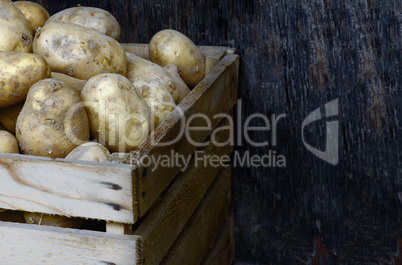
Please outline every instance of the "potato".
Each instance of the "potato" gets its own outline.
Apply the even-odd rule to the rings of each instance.
[[[204,78],[205,72],[205,65],[204,58],[194,43],[185,35],[175,30],[168,29],[157,32],[152,38],[150,42],[150,56],[151,60],[159,65],[164,66],[168,64],[174,64],[178,67],[181,77],[187,85],[191,88],[195,86]]]
[[[134,87],[138,89],[147,103],[149,108],[151,109],[152,122],[153,128],[157,127],[160,123],[163,120],[167,117],[170,112],[172,112],[176,105],[171,95],[167,89],[159,80],[155,79],[147,79],[145,80],[138,80],[133,83]]]
[[[50,69],[44,59],[39,55],[27,53],[13,52],[0,52],[0,108],[2,108],[16,104],[24,101],[31,85],[44,78],[50,77]]]
[[[144,99],[138,90],[136,90],[131,81],[125,77],[120,75],[108,73],[95,76],[88,81],[81,94],[81,98],[83,102],[89,118],[91,135],[95,137],[101,144],[106,146],[111,151],[117,151],[122,152],[135,150],[147,137],[150,132],[151,120],[151,113]]]
[[[30,26],[28,22],[22,13],[11,1],[7,0],[0,0],[0,51],[31,52],[32,50],[32,46],[33,34]]]
[[[45,8],[38,4],[34,2],[28,1],[18,1],[14,2],[15,6],[21,11],[27,20],[32,30],[34,36],[38,28],[43,27],[43,26],[49,18],[49,14],[47,10]]]
[[[86,81],[84,80],[78,79],[61,73],[53,72],[51,74],[51,78],[54,79],[65,82],[68,85],[72,88],[80,95],[82,90],[86,83]]]
[[[176,102],[178,105],[190,92],[190,90],[186,84],[182,79],[179,74],[177,66],[173,64],[167,64],[167,65],[163,67],[165,71],[169,73],[171,75],[173,83],[175,84],[178,92],[178,98]]]
[[[173,81],[172,76],[160,66],[147,60],[130,53],[126,53],[128,64],[127,73],[127,77],[132,83],[138,80],[142,80],[152,78],[158,78],[169,91],[173,97],[174,101],[178,100],[180,96],[176,86]]]
[[[66,157],[66,159],[76,160],[89,161],[102,162],[106,162],[109,156],[111,155],[107,148],[102,145],[98,143],[93,142],[89,142],[81,145],[77,147],[69,153]]]
[[[0,153],[19,153],[19,149],[17,139],[9,132],[2,130],[0,132]]]
[[[86,112],[83,107],[79,96],[73,89],[63,82],[52,79],[45,79],[34,84],[29,91],[25,104],[17,120],[16,129],[16,134],[21,150],[25,154],[43,156],[54,158],[63,158],[71,152],[76,147],[89,139],[89,124]]]
[[[125,53],[121,45],[114,39],[94,30],[70,23],[60,22],[53,22],[46,25],[37,32],[33,42],[33,49],[34,53],[42,55],[45,59],[53,72],[60,72],[79,79],[87,80],[93,76],[102,73],[114,73],[126,75],[127,71],[127,61]]]
[[[85,27],[93,29],[114,39],[118,41],[120,36],[120,26],[118,22],[114,16],[107,11],[99,8],[79,6],[65,9],[51,16],[47,23],[51,23],[57,21],[66,22],[76,24]]]
[[[48,226],[58,227],[69,228],[73,228],[77,229],[81,227],[85,220],[84,219],[76,218],[71,218],[63,216],[45,214],[39,213],[35,213],[25,212],[24,214],[24,218],[26,222],[26,223],[31,224],[43,225]]]
[[[24,101],[22,103],[4,108],[0,109],[0,120],[1,124],[3,124],[7,131],[11,132],[11,133],[15,134],[16,126],[16,122],[19,115],[24,105]]]

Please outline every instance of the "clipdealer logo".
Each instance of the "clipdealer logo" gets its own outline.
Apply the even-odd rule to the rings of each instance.
[[[286,114],[274,114],[268,115],[260,113],[254,113],[243,119],[242,114],[242,100],[239,98],[236,109],[236,121],[228,113],[219,113],[211,117],[201,113],[197,113],[186,118],[180,107],[175,108],[175,113],[181,118],[177,121],[180,128],[175,138],[164,142],[158,142],[154,134],[149,135],[148,139],[153,145],[168,148],[183,141],[197,148],[213,145],[218,147],[229,146],[251,146],[257,152],[263,150],[264,154],[252,154],[249,150],[242,152],[237,147],[231,157],[224,155],[208,155],[202,149],[189,155],[185,155],[171,150],[169,154],[142,157],[136,160],[136,151],[130,153],[132,163],[140,164],[145,167],[151,167],[153,170],[158,167],[178,167],[185,171],[192,160],[196,166],[205,166],[222,167],[228,165],[235,167],[287,167],[286,156],[277,152],[276,148],[278,144],[278,128],[281,122],[287,118]],[[339,100],[335,99],[323,105],[323,111],[320,107],[312,111],[301,123],[301,139],[307,150],[320,159],[332,165],[337,165],[339,161],[339,122],[336,118],[339,113]],[[126,127],[132,120],[141,121],[141,117],[116,113],[114,105],[106,102],[83,102],[71,109],[66,118],[73,118],[76,108],[81,108],[85,106],[99,109],[99,120],[112,118],[119,121],[113,131],[118,132],[119,139],[123,139],[119,152],[124,153],[126,146],[131,146],[130,138],[125,135],[128,131]],[[325,150],[320,150],[306,141],[305,132],[309,124],[325,119]],[[211,132],[207,142],[199,136],[201,131]],[[71,141],[81,144],[78,139],[74,138],[74,133],[67,132]],[[223,125],[214,129],[212,125],[221,121],[226,121]],[[229,137],[219,137],[220,132],[228,130]],[[321,141],[315,132],[316,142]],[[109,142],[115,141],[113,133]],[[104,128],[98,128],[103,133]],[[98,124],[106,124],[105,121]],[[101,137],[107,137],[106,133]],[[261,147],[265,149],[257,149]]]
[[[326,147],[324,151],[315,148],[310,145],[305,141],[304,132],[305,127],[309,124],[320,119],[333,117],[338,115],[339,113],[338,99],[336,99],[326,104],[325,105],[325,114],[323,118],[320,108],[318,108],[308,115],[306,119],[302,122],[302,139],[303,143],[307,149],[316,156],[321,159],[333,165],[337,165],[339,161],[339,120],[326,121]]]
[[[287,162],[285,156],[272,149],[278,145],[278,136],[277,129],[281,120],[286,118],[287,114],[282,114],[278,115],[272,114],[270,118],[266,115],[260,113],[256,113],[248,116],[242,124],[241,109],[241,100],[238,100],[237,111],[236,142],[235,139],[235,126],[231,116],[224,114],[215,115],[213,118],[218,118],[227,119],[229,125],[220,127],[218,131],[229,130],[230,138],[223,142],[219,142],[216,136],[216,132],[213,133],[211,139],[207,142],[196,142],[191,136],[191,131],[198,130],[211,130],[211,120],[206,116],[202,114],[197,114],[186,122],[182,122],[182,134],[188,142],[197,147],[208,146],[211,142],[216,146],[225,146],[223,145],[241,146],[245,143],[254,147],[272,147],[265,154],[253,155],[248,151],[242,152],[235,150],[232,157],[225,155],[213,155],[207,154],[203,151],[195,151],[193,155],[184,156],[171,150],[169,154],[161,155],[154,157],[143,156],[139,163],[143,166],[149,167],[153,170],[160,166],[165,167],[180,167],[183,171],[187,169],[192,160],[196,167],[201,166],[224,167],[230,165],[234,167],[287,167]],[[319,107],[310,113],[303,121],[301,125],[301,139],[307,150],[317,157],[332,165],[337,165],[339,161],[338,149],[339,121],[334,119],[339,113],[339,100],[337,99],[330,101],[324,105],[324,113]],[[320,150],[314,147],[306,141],[305,132],[307,125],[323,119],[333,119],[326,122],[326,129],[325,150]],[[251,132],[270,132],[263,142],[251,138]],[[196,118],[205,120],[206,127],[191,127],[191,121]],[[257,121],[261,126],[252,126]],[[162,146],[166,146],[162,142]]]

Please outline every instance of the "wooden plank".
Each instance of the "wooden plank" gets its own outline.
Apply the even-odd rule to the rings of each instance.
[[[222,226],[228,219],[230,215],[231,176],[231,172],[230,168],[224,168],[220,175],[223,175],[223,180],[219,179],[211,186],[204,198],[194,213],[177,239],[174,243],[161,263],[161,265],[176,264],[199,265],[213,244]]]
[[[233,49],[223,48],[221,47],[213,49],[208,49],[206,46],[204,50],[203,48],[201,51],[205,59],[205,73],[206,75],[212,71],[212,70],[225,55],[229,52],[229,53],[233,53],[234,51]]]
[[[149,51],[149,44],[129,43],[120,43],[125,51],[131,53],[132,53],[140,57],[145,59],[150,60]],[[234,49],[226,47],[214,46],[197,46],[204,57],[217,57],[217,54],[225,54],[226,52],[233,53]]]
[[[145,59],[150,60],[149,51],[149,46],[148,44],[132,43],[120,43],[122,46],[125,52],[128,52]]]
[[[237,96],[238,66],[238,56],[233,54],[227,54],[218,64],[190,93],[160,125],[157,129],[153,131],[146,141],[142,144],[130,156],[131,163],[139,162],[143,157],[157,157],[169,156],[173,153],[178,156],[187,157],[193,153],[198,148],[194,143],[202,143],[220,121],[223,117],[214,115],[228,113],[236,102]],[[138,201],[138,212],[139,216],[143,216],[148,210],[174,177],[182,168],[178,165],[173,165],[170,167],[158,167],[153,159],[148,167],[139,164],[135,172]],[[197,115],[201,115],[210,121],[210,128],[206,130],[188,130],[188,138],[185,133],[189,119]],[[205,119],[194,119],[190,126],[206,126]]]
[[[134,234],[140,236],[144,244],[143,256],[146,264],[159,264],[196,209],[209,187],[222,168],[209,165],[198,165],[194,156],[190,165],[185,172],[181,173],[172,185],[166,192],[159,202],[134,232]],[[206,155],[224,156],[230,154],[233,148],[229,145],[219,147],[210,143],[210,145],[198,151]],[[229,135],[229,131],[221,131],[219,134],[219,140],[228,139]]]
[[[132,169],[129,165],[122,165],[106,163],[70,161],[62,159],[55,160],[38,157],[13,154],[0,154],[0,174],[1,178],[0,193],[0,208],[78,217],[99,219],[124,223],[133,223],[133,202]]]
[[[234,259],[234,218],[233,213],[227,220],[227,222],[222,226],[218,236],[214,243],[213,247],[208,253],[203,260],[201,264],[204,265],[229,265],[233,263]]]
[[[136,236],[120,235],[116,235],[100,232],[51,227],[14,223],[0,222],[0,264],[15,265],[28,264],[33,265],[46,263],[49,264],[73,264],[104,265],[108,264],[123,265],[133,265],[137,264],[141,255],[141,245],[140,238]]]

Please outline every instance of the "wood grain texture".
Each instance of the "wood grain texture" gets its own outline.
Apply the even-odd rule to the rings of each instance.
[[[244,143],[236,148],[236,152],[262,155],[273,149],[287,158],[287,168],[236,168],[233,173],[233,204],[235,213],[236,255],[238,262],[249,264],[304,264],[294,257],[305,259],[314,252],[314,238],[321,237],[324,243],[337,257],[337,264],[376,264],[393,256],[397,248],[397,239],[402,234],[400,193],[402,189],[402,131],[401,90],[402,76],[401,29],[402,19],[399,0],[355,0],[333,1],[326,0],[220,1],[139,0],[135,1],[88,0],[54,1],[40,0],[52,13],[77,4],[97,6],[108,10],[117,17],[122,28],[121,42],[148,43],[152,36],[161,29],[172,28],[183,32],[198,45],[226,46],[236,48],[240,56],[239,97],[242,101],[241,115],[235,113],[242,125],[250,114],[261,113],[269,117],[273,114],[288,114],[278,126],[278,146],[257,147]],[[309,113],[334,98],[339,98],[340,110],[339,152],[340,162],[336,167],[330,166],[305,150],[301,138],[301,123]],[[323,123],[314,125],[308,137],[308,142],[324,150],[325,127]],[[253,141],[270,141],[269,131],[252,133]]]
[[[222,168],[208,164],[205,166],[193,157],[189,166],[183,173],[180,173],[175,181],[158,202],[158,203],[142,222],[138,228],[134,231],[134,235],[140,236],[143,243],[143,256],[146,264],[159,264],[183,229],[212,183],[219,173]],[[232,148],[230,145],[219,147],[211,143],[207,147],[197,150],[204,155],[215,155],[220,157],[231,154]],[[229,131],[220,131],[218,136],[220,141],[228,140],[229,136]],[[221,179],[229,180],[230,170],[228,169],[229,173],[222,173]]]
[[[214,243],[213,247],[208,253],[203,260],[201,264],[204,265],[229,265],[233,263],[235,253],[234,244],[234,216],[232,215],[222,227],[217,238]]]
[[[124,235],[116,235],[99,232],[41,226],[24,224],[0,222],[0,264],[14,265],[29,264],[33,265],[40,264],[77,264],[100,265],[110,264],[123,265],[136,265],[140,256],[141,248],[141,243],[139,237]]]
[[[55,161],[45,158],[21,155],[7,154],[0,154],[0,208],[62,215],[98,219],[128,223],[133,223],[133,203],[132,168],[128,165],[121,165],[108,163],[74,162],[60,159]]]
[[[227,220],[230,215],[231,175],[230,168],[224,168],[215,183],[213,183],[199,205],[166,255],[160,265],[173,265],[178,264],[195,265],[199,265],[208,252],[209,249],[213,244],[219,233],[220,228]]]

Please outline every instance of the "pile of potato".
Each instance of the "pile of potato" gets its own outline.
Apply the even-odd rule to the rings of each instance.
[[[63,10],[51,16],[43,7],[33,2],[25,1],[12,2],[8,0],[0,0],[0,152],[18,153],[56,158],[96,161],[106,161],[111,152],[127,152],[135,150],[175,107],[205,75],[204,59],[199,50],[189,38],[174,30],[162,30],[153,36],[149,44],[150,61],[126,52],[119,43],[120,29],[118,21],[108,12],[98,8],[77,6]],[[46,216],[40,215],[40,220],[32,214],[25,219],[32,223],[45,223]]]

